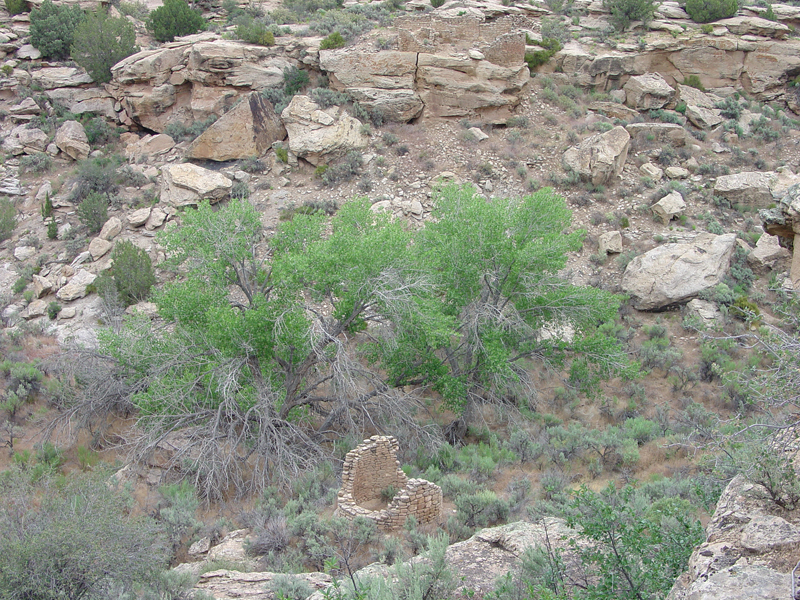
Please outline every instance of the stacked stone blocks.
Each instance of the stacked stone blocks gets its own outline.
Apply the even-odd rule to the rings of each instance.
[[[442,492],[440,487],[424,479],[408,479],[400,468],[400,464],[396,457],[400,445],[393,436],[373,436],[346,455],[342,475],[342,487],[338,494],[336,514],[351,519],[360,516],[373,520],[381,531],[391,531],[402,527],[408,517],[413,515],[418,523],[442,522]],[[381,498],[382,491],[392,487],[398,491],[388,506],[381,510],[370,510],[362,505]]]

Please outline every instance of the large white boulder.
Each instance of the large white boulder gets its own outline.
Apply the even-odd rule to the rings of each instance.
[[[603,184],[613,177],[618,177],[621,173],[626,160],[630,143],[630,136],[624,127],[618,126],[604,133],[594,135],[582,141],[579,145],[570,148],[563,154],[563,161],[566,167],[580,174],[583,179],[589,180],[596,185]]]
[[[213,203],[228,196],[233,184],[230,179],[218,172],[200,167],[190,163],[183,163],[164,166],[161,171],[162,179],[161,200],[166,203],[175,207],[187,205],[194,205],[207,198]]]
[[[633,259],[628,265],[622,277],[622,289],[633,298],[633,307],[640,310],[658,310],[688,301],[719,284],[730,266],[730,260],[736,244],[736,234],[716,235],[706,233],[698,235],[692,242],[663,244]]]

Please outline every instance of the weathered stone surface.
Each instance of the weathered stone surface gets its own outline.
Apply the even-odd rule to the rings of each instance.
[[[90,243],[88,249],[94,261],[96,261],[104,256],[113,248],[114,244],[107,240],[100,237],[95,237]]]
[[[724,120],[719,109],[706,108],[688,104],[685,113],[688,120],[697,127],[703,129],[709,129],[721,124]]]
[[[26,129],[19,132],[18,137],[19,142],[25,151],[29,153],[34,152],[43,152],[45,149],[49,139],[46,133],[39,129],[35,128],[33,129]]]
[[[744,527],[741,534],[741,544],[743,548],[754,553],[763,554],[769,551],[792,546],[800,543],[800,529],[779,516],[771,515],[759,515],[750,520]]]
[[[289,136],[289,148],[295,155],[304,159],[317,166],[336,156],[344,154],[348,151],[366,148],[369,139],[361,131],[361,122],[349,115],[338,106],[323,110],[307,96],[295,95],[289,105],[284,110],[281,116]]]
[[[517,65],[502,66],[489,61],[475,61],[471,59],[427,54],[419,54],[416,88],[425,106],[425,115],[437,117],[466,117],[479,115],[487,122],[504,123],[521,100],[523,92],[530,78],[529,69],[522,60]]]
[[[628,265],[623,275],[622,282],[622,289],[633,298],[633,306],[639,310],[657,310],[688,301],[721,282],[730,265],[730,260],[736,241],[736,234],[715,235],[709,234],[700,234],[692,242],[678,243],[668,243],[653,249],[633,259]]]
[[[579,145],[568,149],[563,156],[563,163],[569,168],[580,174],[582,178],[589,180],[596,185],[605,183],[613,177],[618,177],[622,171],[628,152],[630,140],[630,136],[624,127],[618,126],[604,133],[594,135],[582,141]]]
[[[623,242],[621,233],[618,231],[612,231],[610,232],[606,232],[600,235],[598,239],[598,249],[600,254],[622,253],[623,249]]]
[[[162,168],[162,186],[161,201],[176,207],[187,205],[193,205],[205,199],[215,202],[229,195],[232,185],[232,181],[220,173],[188,163],[168,165]]]
[[[650,177],[654,181],[659,181],[663,178],[664,174],[663,170],[657,166],[650,163],[645,163],[640,166],[639,170],[643,176]]]
[[[175,146],[175,142],[171,136],[162,133],[154,135],[146,135],[141,138],[131,139],[125,147],[125,154],[127,158],[137,161],[141,161],[167,153]]]
[[[122,230],[122,221],[116,216],[109,218],[103,226],[98,236],[100,238],[104,240],[111,240],[119,234]]]
[[[189,556],[196,556],[201,554],[205,554],[209,550],[211,545],[211,541],[210,537],[206,536],[193,543],[188,550]]]
[[[112,68],[113,80],[110,89],[132,120],[153,131],[162,132],[169,122],[188,124],[214,115],[220,117],[237,102],[239,97],[264,88],[283,86],[283,70],[301,65],[297,57],[306,53],[308,44],[301,38],[292,39],[289,47],[279,44],[267,47],[220,39],[218,35],[209,32],[186,37],[155,50],[142,51],[123,60]]]
[[[59,149],[71,158],[75,160],[81,160],[87,158],[91,149],[90,148],[86,134],[82,125],[76,121],[65,121],[57,131],[55,138],[55,142]]]
[[[666,168],[664,172],[668,179],[674,180],[679,179],[684,179],[688,178],[690,174],[689,170],[682,167],[675,166],[671,166]]]
[[[128,223],[131,227],[139,227],[145,224],[150,216],[151,209],[150,206],[130,212],[127,216],[126,219]]]
[[[268,572],[244,572],[225,570],[215,570],[200,575],[200,579],[194,589],[205,592],[217,600],[278,600],[275,592],[270,589],[270,584],[277,576],[284,577],[288,575]],[[332,582],[331,577],[323,573],[302,573],[289,575],[289,577],[304,581],[314,590],[326,589]]]
[[[674,98],[675,91],[664,79],[659,73],[648,73],[643,75],[630,77],[623,88],[626,93],[626,105],[634,109],[639,111],[663,108]]]
[[[721,321],[722,317],[720,310],[715,303],[695,298],[686,304],[687,313],[700,319],[706,327],[713,327],[717,323]]]
[[[24,261],[36,255],[37,251],[36,247],[32,246],[25,245],[15,246],[13,253],[14,258],[20,261]]]
[[[476,141],[480,142],[490,137],[485,133],[478,127],[472,127],[468,129],[469,133],[473,136]]]
[[[222,539],[219,544],[212,547],[208,552],[207,559],[209,562],[218,561],[229,561],[243,565],[251,565],[255,562],[246,552],[245,545],[250,531],[246,529],[239,529],[231,532]]]
[[[776,268],[780,268],[791,258],[791,253],[785,248],[780,245],[778,237],[764,233],[760,236],[754,250],[748,256],[748,262],[753,269],[758,273],[762,274]]]
[[[684,212],[686,208],[686,204],[680,192],[676,191],[672,191],[652,206],[652,209],[655,216],[660,219],[663,224],[668,224],[670,220]]]
[[[773,202],[773,196],[771,190],[771,180],[774,174],[770,172],[743,172],[734,174],[717,177],[714,188],[714,194],[724,197],[734,204],[741,204],[760,208],[764,208]]]
[[[49,278],[34,274],[32,280],[34,295],[37,299],[47,295],[53,289],[53,282]]]
[[[20,315],[24,319],[28,320],[44,316],[47,312],[47,301],[38,299],[33,301],[24,309]]]
[[[636,111],[616,102],[594,102],[589,105],[588,109],[600,112],[611,118],[616,118],[628,121],[632,120],[640,114]]]
[[[286,131],[271,103],[258,92],[253,92],[241,100],[235,107],[221,117],[196,139],[186,151],[189,158],[225,161],[262,156],[272,145],[276,141],[283,140],[286,136]]]
[[[330,84],[333,89],[346,91],[365,108],[371,111],[378,111],[386,120],[404,122],[419,116],[423,109],[423,103],[415,88],[417,53],[389,51],[365,55],[346,50],[320,50],[320,67],[329,73]]]
[[[624,127],[632,138],[638,140],[652,137],[655,142],[660,143],[668,143],[677,147],[686,145],[686,130],[680,125],[669,123],[633,123]]]
[[[57,88],[74,87],[93,82],[92,78],[86,73],[79,69],[71,67],[49,67],[40,69],[31,73],[32,83],[39,85],[43,90],[51,90]]]
[[[682,598],[689,600],[784,600],[791,597],[791,574],[783,574],[763,566],[736,566],[715,573],[706,580],[696,581]],[[676,595],[670,599],[678,600]]]
[[[153,231],[162,225],[166,219],[167,215],[166,212],[159,207],[154,207],[151,212],[145,224],[145,229],[149,231]]]
[[[779,39],[784,38],[790,31],[789,27],[781,23],[757,17],[737,16],[717,21],[714,25],[720,25],[725,27],[732,33],[736,35],[756,35]]]
[[[72,301],[83,297],[87,295],[86,287],[95,281],[97,276],[83,269],[78,269],[74,275],[70,279],[66,285],[60,288],[56,295],[59,300],[66,301]]]
[[[103,89],[94,87],[90,88],[82,88],[69,87],[47,90],[45,93],[50,100],[65,107],[74,114],[93,113],[102,115],[109,119],[116,120],[117,115],[114,109],[115,99]]]

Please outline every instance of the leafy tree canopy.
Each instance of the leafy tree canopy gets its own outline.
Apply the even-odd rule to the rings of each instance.
[[[232,201],[217,211],[206,203],[184,213],[181,225],[159,238],[179,276],[154,295],[168,329],[163,331],[135,319],[120,332],[105,332],[102,357],[79,363],[98,369],[85,389],[84,410],[96,412],[122,395],[138,412],[145,435],[140,444],[144,453],[165,436],[181,429],[191,442],[175,461],[188,459],[201,490],[211,495],[265,484],[271,476],[289,475],[322,453],[325,442],[348,433],[362,435],[369,431],[403,431],[407,445],[440,444],[442,431],[421,413],[428,409],[418,399],[425,388],[437,391],[460,416],[451,433],[467,426],[480,403],[522,406],[536,396],[528,373],[536,360],[558,369],[570,367],[573,384],[589,389],[601,377],[634,372],[615,341],[598,333],[599,324],[615,317],[620,299],[599,290],[570,285],[558,273],[566,265],[566,254],[581,247],[583,232],[566,232],[571,218],[563,200],[547,188],[521,200],[484,200],[473,188],[450,186],[437,191],[435,221],[420,231],[412,231],[383,213],[372,211],[366,199],[349,202],[326,224],[324,215],[297,215],[267,238],[257,212],[246,202]]]

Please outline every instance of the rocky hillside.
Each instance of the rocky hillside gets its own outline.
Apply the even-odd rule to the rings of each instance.
[[[485,199],[519,197],[551,186],[573,211],[570,232],[586,230],[582,249],[570,253],[560,277],[572,283],[626,296],[614,334],[644,368],[638,383],[612,379],[593,398],[571,389],[569,375],[555,367],[536,376],[536,416],[523,426],[506,414],[490,415],[461,438],[509,447],[516,432],[528,441],[513,446],[516,458],[472,479],[506,499],[519,522],[474,532],[481,519],[448,525],[447,559],[464,589],[488,595],[501,574],[518,573],[506,583],[522,586],[529,547],[561,561],[561,578],[578,587],[598,582],[580,563],[598,542],[573,520],[541,516],[569,490],[684,477],[713,469],[696,458],[710,448],[729,418],[755,419],[754,401],[725,375],[778,360],[755,353],[752,338],[775,326],[792,334],[785,316],[800,282],[800,255],[793,255],[800,192],[800,6],[745,6],[734,16],[707,24],[694,23],[679,2],[662,1],[650,21],[617,33],[603,1],[525,3],[449,0],[436,9],[421,0],[375,5],[346,1],[332,26],[323,12],[292,19],[283,4],[202,3],[207,30],[159,44],[146,25],[148,12],[161,4],[107,6],[110,15],[122,17],[134,27],[139,50],[111,67],[110,82],[98,84],[75,62],[46,59],[31,43],[30,14],[0,14],[0,193],[11,201],[0,206],[0,313],[10,361],[34,361],[73,347],[96,348],[101,329],[118,327],[127,313],[159,325],[158,306],[147,300],[118,303],[99,293],[122,248],[141,249],[154,269],[156,287],[175,278],[162,233],[181,227],[187,207],[239,199],[252,204],[268,234],[297,214],[331,214],[354,197],[367,196],[372,207],[415,230],[430,222],[436,191],[443,183],[470,184]],[[787,598],[799,542],[795,507],[764,500],[763,488],[739,474],[725,489],[715,510],[708,505],[706,541],[697,548],[669,598]],[[299,533],[257,559],[249,548],[273,518],[293,518],[292,500],[249,520],[240,516],[268,499],[214,504],[204,520],[228,519],[207,536],[197,527],[174,542],[173,562],[200,579],[194,588],[217,598],[275,598],[274,570],[290,570],[288,546],[312,554]],[[121,472],[141,507],[154,513],[162,507],[159,490],[183,455],[180,437],[170,437]],[[41,440],[41,424],[61,407],[56,390],[47,402],[1,405],[0,440],[13,451],[33,450]],[[637,418],[652,423],[652,432],[624,442],[573,447],[549,431],[621,431]],[[91,442],[112,460],[123,457],[130,414],[109,416]],[[271,23],[272,44],[242,42],[239,17],[248,10]],[[436,459],[409,452],[403,460],[414,476],[441,477]],[[318,591],[332,584],[332,568],[317,556],[316,571],[295,576]],[[333,473],[316,493],[314,511],[333,511]],[[371,565],[361,574],[402,577],[384,565]],[[6,400],[18,381],[9,375],[0,392]],[[420,551],[415,529],[399,542]],[[454,486],[447,509],[463,515]],[[75,438],[55,438],[78,457]],[[340,44],[328,41],[340,29],[347,34]],[[3,457],[0,467],[21,460]]]

